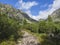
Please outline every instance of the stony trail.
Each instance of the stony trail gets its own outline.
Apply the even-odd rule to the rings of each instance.
[[[18,45],[38,45],[38,42],[36,37],[26,31],[22,31],[24,34],[21,42],[19,41]]]

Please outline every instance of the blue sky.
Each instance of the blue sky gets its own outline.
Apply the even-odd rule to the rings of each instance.
[[[60,8],[59,3],[60,5],[60,0],[0,0],[1,3],[8,4],[12,5],[12,6],[25,12],[32,18],[38,20],[42,18],[43,19],[47,18],[48,16],[49,15],[54,11],[59,8]]]

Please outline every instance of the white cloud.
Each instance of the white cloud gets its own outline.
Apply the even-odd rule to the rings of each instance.
[[[36,20],[42,19],[46,19],[47,16],[48,18],[48,10],[44,11],[40,11],[38,15],[36,16],[34,16],[32,15],[30,10],[26,11],[26,13],[32,18]]]
[[[49,16],[47,15],[50,15],[56,10],[60,8],[60,0],[54,0],[53,4],[50,4],[48,9],[43,11],[39,11],[39,14],[36,16],[33,17],[37,20],[41,19],[45,19]]]
[[[54,0],[53,4],[50,4],[48,9],[43,11],[39,11],[38,15],[36,16],[34,16],[32,15],[30,10],[29,9],[33,6],[37,5],[39,4],[34,1],[32,2],[24,2],[21,0],[20,2],[19,0],[20,6],[19,8],[22,9],[26,9],[26,11],[25,12],[32,18],[36,20],[42,19],[46,19],[48,16],[48,15],[52,14],[55,10],[60,8],[60,0]],[[45,6],[46,6],[46,5],[45,4]]]
[[[55,0],[53,4],[53,8],[56,9],[60,8],[60,0]]]
[[[38,3],[34,1],[32,2],[23,2],[23,0],[19,0],[16,5],[16,7],[17,5],[19,9],[27,10],[36,5],[38,5]]]
[[[48,9],[43,11],[39,11],[38,15],[36,16],[34,16],[32,15],[30,10],[27,10],[26,13],[32,18],[36,20],[42,19],[46,19],[47,18],[50,13],[51,15],[52,9],[51,11],[52,4],[51,6],[50,4]]]
[[[27,10],[26,13],[32,18],[36,20],[37,20],[38,17],[32,15],[30,10]]]

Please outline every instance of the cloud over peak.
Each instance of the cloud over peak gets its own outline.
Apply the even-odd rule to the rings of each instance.
[[[39,4],[35,1],[29,2],[31,1],[27,2],[22,1],[24,0],[19,0],[16,5],[18,8],[18,9],[25,10],[26,13],[32,18],[36,20],[42,19],[46,19],[48,16],[49,15],[50,15],[56,10],[60,8],[60,0],[54,0],[52,4],[47,5],[49,4],[45,4],[45,6],[48,5],[48,6],[49,7],[45,10],[39,10],[39,12],[36,16],[32,15],[32,14],[30,9],[34,6],[35,6]],[[43,6],[44,8],[44,5]]]

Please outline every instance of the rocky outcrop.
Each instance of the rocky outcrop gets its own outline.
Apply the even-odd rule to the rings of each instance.
[[[18,9],[17,9],[10,5],[6,4],[4,4],[0,3],[0,12],[1,14],[5,14],[9,16],[11,18],[13,18],[20,21],[24,19],[25,19],[31,22],[39,22],[33,19],[26,13]]]
[[[60,8],[58,9],[51,14],[52,20],[55,22],[60,22]]]

